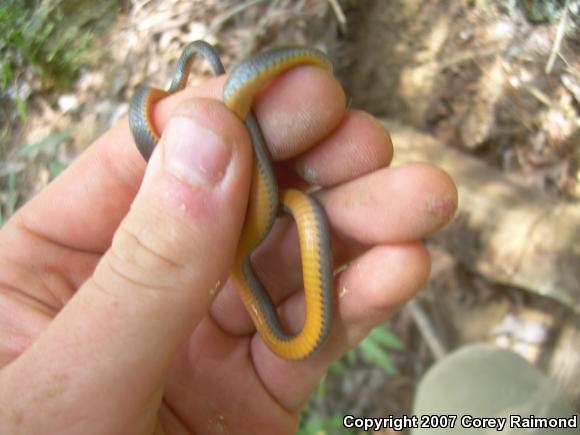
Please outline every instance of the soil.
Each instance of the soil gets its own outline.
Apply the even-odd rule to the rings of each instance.
[[[560,47],[558,60],[547,74],[546,65],[554,45],[555,25],[530,23],[520,8],[509,9],[504,2],[435,1],[353,2],[353,8],[347,12],[353,23],[343,52],[346,67],[339,71],[352,97],[353,105],[368,110],[372,113],[394,119],[430,132],[449,145],[476,154],[491,164],[504,170],[518,172],[540,189],[567,199],[579,199],[578,183],[580,131],[578,127],[580,51],[580,35],[569,32]]]

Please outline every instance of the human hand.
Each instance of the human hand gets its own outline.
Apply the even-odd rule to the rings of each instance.
[[[417,163],[388,169],[393,150],[390,139],[378,121],[363,112],[345,109],[345,96],[336,79],[315,67],[303,66],[282,75],[256,99],[255,111],[273,156],[281,185],[304,185],[300,178],[323,187],[316,195],[328,212],[335,265],[349,264],[335,278],[336,305],[330,338],[317,354],[301,362],[287,362],[276,357],[264,346],[230,283],[215,297],[228,275],[244,217],[250,179],[251,145],[243,124],[218,101],[224,79],[218,78],[160,101],[155,110],[155,125],[164,135],[147,168],[134,143],[125,120],[103,135],[67,170],[26,205],[0,231],[0,433],[5,434],[69,434],[295,433],[301,408],[330,363],[352,348],[375,326],[389,317],[421,287],[429,273],[430,257],[419,240],[448,223],[456,209],[457,193],[450,177],[432,165]],[[282,217],[254,256],[256,272],[280,308],[281,317],[291,331],[299,331],[304,314],[298,241],[290,220]]]

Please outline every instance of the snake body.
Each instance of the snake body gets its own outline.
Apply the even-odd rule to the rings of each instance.
[[[331,70],[331,63],[323,53],[313,48],[301,47],[288,47],[267,51],[244,60],[232,70],[224,86],[223,101],[246,125],[253,145],[254,161],[248,206],[231,276],[234,285],[261,337],[272,352],[284,359],[295,360],[306,358],[320,348],[329,334],[333,312],[332,257],[327,219],[322,207],[314,197],[297,189],[284,189],[279,191],[271,165],[268,149],[258,123],[251,110],[254,95],[267,83],[284,72],[298,65],[308,64]],[[300,332],[292,335],[285,332],[271,298],[253,271],[250,255],[266,237],[280,211],[292,215],[298,229],[306,307],[304,324]],[[207,58],[215,75],[224,75],[225,70],[214,47],[203,41],[196,41],[186,47],[178,61],[173,81],[167,91],[149,87],[139,87],[131,100],[129,112],[129,122],[134,139],[142,155],[148,160],[160,138],[153,126],[152,115],[155,102],[185,87],[195,54],[200,54]]]

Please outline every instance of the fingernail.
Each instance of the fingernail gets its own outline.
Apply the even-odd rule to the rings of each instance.
[[[214,185],[222,179],[231,158],[232,150],[230,145],[218,134],[198,124],[191,119],[184,116],[178,116],[171,119],[164,133],[163,139],[164,161],[167,168],[176,176],[193,185],[205,184]]]

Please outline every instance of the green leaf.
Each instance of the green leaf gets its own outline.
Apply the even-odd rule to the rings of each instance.
[[[326,382],[327,378],[325,372],[325,374],[322,378],[318,383],[316,387],[315,394],[318,397],[322,398],[325,396],[327,383]]]
[[[357,354],[355,349],[351,349],[345,356],[345,359],[348,364],[353,365],[356,363]]]
[[[347,371],[347,367],[345,363],[341,360],[336,360],[330,365],[329,370],[332,373],[340,375],[345,373]]]
[[[325,417],[316,415],[309,418],[308,419],[303,428],[298,431],[297,435],[322,435],[328,433],[325,431],[326,423]]]
[[[39,141],[31,144],[26,145],[19,149],[18,152],[19,155],[24,155],[32,153],[42,148],[47,147],[55,146],[61,143],[71,135],[73,128],[69,128],[61,132],[56,132],[51,134]]]
[[[1,80],[0,89],[5,89],[8,85],[12,78],[12,72],[9,61],[3,59],[3,60],[0,61],[1,63]]]
[[[553,22],[559,19],[562,13],[564,3],[557,0],[519,0],[519,4],[525,15],[528,20],[533,23],[536,24],[547,22]]]
[[[53,179],[55,178],[67,167],[59,162],[53,161],[55,162],[50,162],[48,165],[48,169],[52,180]]]
[[[16,98],[16,104],[18,111],[20,117],[22,121],[25,121],[27,117],[26,101],[20,98]]]
[[[384,369],[387,373],[394,376],[397,372],[396,366],[395,366],[387,352],[382,348],[376,342],[371,339],[370,341],[368,337],[359,344],[360,350],[368,361]]]
[[[343,416],[339,414],[334,414],[330,416],[316,415],[311,415],[307,416],[301,428],[298,430],[297,435],[336,435],[345,433],[342,423]]]
[[[6,212],[5,219],[13,215],[15,211],[18,198],[18,194],[16,188],[16,174],[17,173],[13,172],[8,175],[8,185],[6,207]]]
[[[7,128],[9,127],[3,127],[1,131],[0,129],[0,143],[4,141],[8,136],[9,129]]]
[[[391,331],[383,327],[377,327],[370,332],[369,337],[373,340],[383,345],[388,348],[399,350],[404,349],[404,345],[398,337]]]

